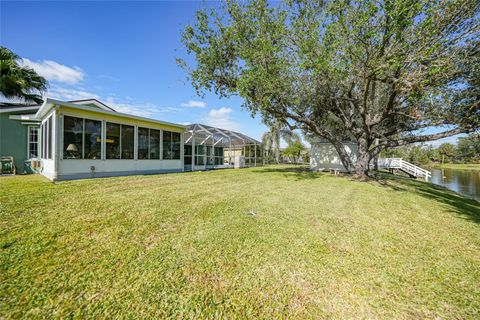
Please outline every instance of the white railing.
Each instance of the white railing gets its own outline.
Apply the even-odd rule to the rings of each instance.
[[[379,158],[378,162],[378,166],[382,168],[391,169],[398,169],[403,171],[408,174],[417,178],[422,178],[428,181],[431,179],[431,172],[406,161],[401,158]]]

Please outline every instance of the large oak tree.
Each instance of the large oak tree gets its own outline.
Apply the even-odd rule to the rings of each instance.
[[[480,66],[479,17],[479,0],[431,0],[289,1],[279,4],[260,0],[242,1],[228,1],[217,9],[204,9],[197,12],[195,22],[185,28],[182,39],[188,53],[194,56],[195,62],[189,65],[181,58],[177,62],[188,70],[189,78],[198,92],[213,91],[223,97],[238,95],[244,99],[244,106],[254,114],[260,113],[267,122],[280,121],[292,127],[301,129],[312,138],[328,141],[334,145],[347,171],[362,175],[368,174],[373,160],[383,150],[412,143],[434,140],[478,129],[480,125],[480,99],[479,80]],[[348,156],[344,147],[344,141],[355,141],[358,146],[358,154],[355,160]],[[427,134],[425,130],[434,127],[441,131]]]

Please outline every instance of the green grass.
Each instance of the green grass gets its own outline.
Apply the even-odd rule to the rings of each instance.
[[[479,170],[480,172],[480,164],[460,164],[446,163],[444,164],[439,164],[435,165],[435,168],[446,168],[450,169],[467,170]]]
[[[264,167],[247,169],[72,181],[53,184],[38,175],[0,178],[0,318],[242,318],[316,318],[335,319],[356,318],[401,319],[424,318],[475,319],[480,317],[480,209],[478,203],[431,184],[385,175],[381,181],[362,182],[323,173],[312,173],[286,167]]]

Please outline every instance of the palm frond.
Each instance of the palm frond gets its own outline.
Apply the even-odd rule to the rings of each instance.
[[[0,46],[0,93],[5,97],[9,99],[16,98],[28,102],[43,103],[42,93],[46,91],[48,84],[45,78],[39,75],[32,69],[28,67],[20,65],[21,58],[10,50],[4,47]]]

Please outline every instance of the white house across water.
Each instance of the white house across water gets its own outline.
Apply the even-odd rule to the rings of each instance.
[[[68,102],[51,99],[47,99],[34,116],[40,123],[39,145],[40,155],[38,172],[52,180],[63,180],[139,174],[148,174],[246,166],[254,166],[262,163],[262,150],[260,142],[240,133],[198,124],[187,126],[117,112],[103,103],[93,99]]]

